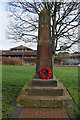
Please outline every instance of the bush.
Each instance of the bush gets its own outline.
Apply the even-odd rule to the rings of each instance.
[[[2,64],[7,65],[26,65],[26,63],[23,59],[17,58],[11,58],[3,57],[2,60]]]

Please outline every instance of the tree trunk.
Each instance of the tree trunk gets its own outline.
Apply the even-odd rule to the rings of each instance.
[[[57,3],[55,3],[54,14],[53,24],[52,31],[52,42],[53,54],[55,54],[55,34],[56,22],[56,17],[57,7]]]

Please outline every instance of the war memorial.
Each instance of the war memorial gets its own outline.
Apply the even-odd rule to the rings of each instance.
[[[50,17],[48,11],[45,9],[43,9],[40,14],[39,16],[39,20],[38,37],[37,54],[36,68],[36,72],[32,79],[30,83],[26,83],[20,92],[18,96],[16,102],[17,100],[17,106],[19,107],[23,107],[30,108],[28,107],[37,108],[60,108],[64,107],[65,108],[69,108],[73,106],[72,103],[72,99],[70,95],[62,83],[59,82],[59,80],[57,80],[55,75],[54,75],[52,59],[52,45],[51,36],[50,21]]]

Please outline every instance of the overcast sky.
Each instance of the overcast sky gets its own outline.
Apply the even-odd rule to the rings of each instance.
[[[20,45],[23,45],[31,48],[35,50],[36,48],[37,50],[37,45],[33,44],[35,45],[29,44],[27,44],[23,42],[14,42],[14,39],[13,42],[5,37],[6,36],[6,32],[4,31],[6,31],[6,27],[7,27],[9,21],[8,20],[7,16],[7,12],[5,8],[6,8],[5,1],[7,0],[0,0],[0,50],[8,50],[13,47]],[[78,46],[74,47],[77,48],[77,47]],[[76,50],[77,50],[77,49],[76,48]]]
[[[5,8],[6,8],[5,1],[6,0],[0,0],[0,50],[7,50],[13,47],[20,45],[24,45],[28,47],[30,47],[34,49],[36,49],[36,46],[31,44],[27,44],[23,42],[16,42],[16,44],[13,40],[13,42],[8,39],[4,36],[6,36],[6,28],[9,21],[8,22],[7,16],[7,12]]]

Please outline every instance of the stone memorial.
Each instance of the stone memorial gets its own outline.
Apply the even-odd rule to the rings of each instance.
[[[52,68],[52,51],[51,36],[50,23],[50,19],[49,12],[45,9],[40,13],[39,18],[39,24],[38,39],[37,54],[36,70],[36,78],[38,78],[42,77],[44,79],[52,78],[53,76],[53,74],[51,73],[53,73]],[[44,75],[45,76],[40,76],[40,71],[43,67],[43,71],[46,67],[46,72],[43,73],[47,75],[46,76]],[[48,71],[50,71],[51,72],[50,76],[48,75]]]
[[[50,23],[50,19],[49,12],[44,8],[41,12],[39,16],[39,21],[38,38],[37,52],[36,69],[36,73],[32,80],[30,84],[26,83],[24,87],[22,89],[17,98],[17,106],[28,107],[72,107],[72,99],[71,97],[63,85],[63,84],[58,81],[53,74],[54,73],[53,69],[52,60],[52,49],[51,36]]]

